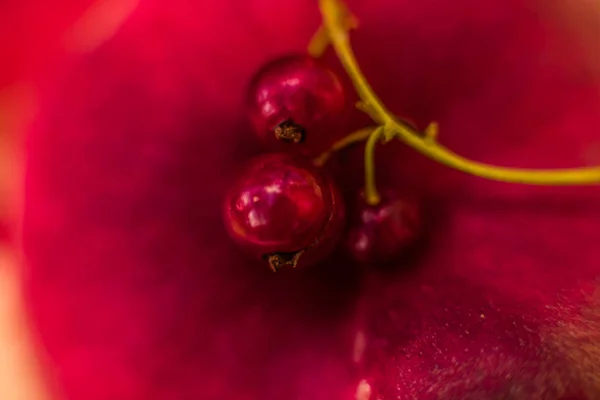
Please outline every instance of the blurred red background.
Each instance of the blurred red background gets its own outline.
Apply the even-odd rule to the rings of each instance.
[[[20,246],[25,159],[33,172],[28,181],[28,294],[44,348],[50,355],[53,374],[74,400],[198,398],[249,399],[334,399],[342,393],[351,393],[360,379],[367,379],[383,400],[412,395],[422,398],[561,398],[568,395],[591,399],[598,393],[598,317],[592,300],[598,271],[596,189],[540,190],[481,182],[449,172],[398,147],[383,153],[381,160],[393,172],[385,180],[434,192],[438,208],[452,210],[448,225],[440,228],[437,243],[416,274],[372,276],[364,280],[359,291],[340,282],[339,271],[274,282],[249,271],[221,238],[213,210],[224,184],[211,171],[228,171],[230,165],[256,149],[237,144],[227,132],[238,130],[239,94],[254,68],[280,52],[301,50],[319,23],[316,3],[268,1],[143,2],[103,1],[6,1],[0,2],[0,218],[14,249]],[[352,2],[365,25],[355,39],[361,63],[386,101],[421,122],[443,113],[442,135],[469,155],[498,163],[565,164],[596,163],[600,70],[598,1],[497,2],[488,8],[477,2],[381,2]],[[368,336],[365,365],[348,367],[343,352],[357,331]],[[492,45],[460,32],[464,25],[476,28]],[[130,171],[105,162],[108,157],[126,164]],[[445,359],[436,359],[434,347],[445,348]],[[24,147],[26,132],[34,138],[32,147]],[[128,216],[143,206],[135,224]],[[494,26],[507,30],[495,36]],[[169,180],[163,172],[177,170]],[[496,54],[505,65],[495,66]],[[278,337],[282,325],[287,339]],[[478,51],[490,57],[478,60]],[[515,19],[510,12],[526,15]]]

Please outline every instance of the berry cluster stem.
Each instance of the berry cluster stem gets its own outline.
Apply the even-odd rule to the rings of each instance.
[[[382,138],[384,131],[382,127],[375,129],[367,140],[365,147],[364,165],[365,171],[365,190],[364,194],[366,202],[371,205],[376,205],[380,203],[381,199],[376,187],[375,158],[375,151],[376,145]]]
[[[358,130],[344,137],[338,141],[334,143],[330,149],[319,156],[313,161],[315,165],[319,166],[319,167],[324,165],[334,153],[350,146],[354,144],[366,141],[377,127],[367,127]]]
[[[324,52],[328,45],[332,46],[351,80],[361,100],[357,107],[369,115],[379,126],[368,135],[361,136],[356,133],[350,135],[349,139],[340,141],[332,150],[318,159],[324,162],[332,152],[342,148],[341,143],[354,143],[359,136],[368,141],[365,150],[365,168],[366,194],[373,204],[377,204],[379,198],[374,182],[374,153],[375,145],[382,135],[385,141],[396,138],[428,157],[442,164],[468,174],[492,180],[523,184],[556,186],[561,185],[583,185],[600,183],[600,167],[590,167],[559,169],[527,169],[496,166],[471,160],[454,153],[437,142],[438,127],[436,123],[432,123],[422,132],[416,131],[413,127],[394,116],[386,107],[374,92],[360,69],[349,40],[349,29],[357,27],[357,22],[341,0],[318,0],[324,22],[309,45],[309,53],[314,56],[319,56]]]

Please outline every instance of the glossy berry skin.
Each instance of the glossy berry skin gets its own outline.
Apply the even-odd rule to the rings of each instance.
[[[334,248],[342,230],[344,218],[344,207],[337,189],[331,180],[305,160],[285,153],[273,153],[259,156],[248,164],[239,178],[227,194],[224,204],[224,223],[231,237],[242,249],[256,258],[262,259],[275,271],[283,266],[310,265],[323,259]]]
[[[421,232],[421,222],[420,207],[414,200],[403,197],[392,191],[382,192],[382,201],[377,205],[373,206],[366,203],[363,196],[359,196],[355,213],[355,218],[350,229],[347,242],[348,249],[356,261],[366,264],[387,264],[398,260],[415,241]]]
[[[252,80],[247,94],[247,105],[250,119],[257,136],[269,145],[283,151],[294,151],[308,155],[316,155],[328,149],[335,140],[336,132],[341,132],[340,120],[345,108],[345,94],[339,79],[332,71],[310,56],[303,55],[299,56],[289,56],[270,62],[261,69]]]

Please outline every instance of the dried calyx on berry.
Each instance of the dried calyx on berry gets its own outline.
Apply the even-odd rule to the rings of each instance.
[[[294,123],[291,119],[287,119],[275,126],[274,132],[275,138],[281,141],[291,143],[300,143],[304,141],[305,135],[305,129],[301,125]]]
[[[269,266],[273,272],[277,272],[280,269],[284,267],[290,267],[295,268],[297,265],[300,258],[305,250],[300,250],[300,251],[289,253],[283,253],[269,254],[262,257],[268,262]]]

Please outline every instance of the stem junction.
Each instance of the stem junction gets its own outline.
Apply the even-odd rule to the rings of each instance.
[[[361,100],[357,105],[358,109],[369,115],[378,127],[366,128],[353,133],[336,143],[331,150],[323,154],[314,161],[319,165],[325,163],[332,153],[359,141],[367,141],[365,149],[365,197],[370,204],[376,204],[380,201],[374,180],[374,150],[378,141],[385,142],[396,138],[426,156],[442,164],[468,174],[491,180],[522,184],[555,186],[564,185],[586,185],[600,183],[600,167],[590,167],[559,169],[532,169],[501,167],[471,160],[457,154],[437,142],[439,127],[434,121],[422,132],[418,132],[409,124],[401,120],[391,113],[374,92],[359,67],[350,43],[349,30],[357,27],[358,23],[341,0],[318,0],[324,24],[318,29],[307,49],[312,56],[319,57],[331,44],[353,84]]]

